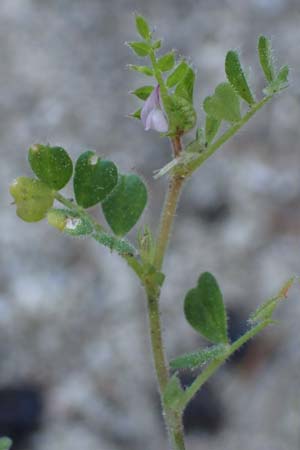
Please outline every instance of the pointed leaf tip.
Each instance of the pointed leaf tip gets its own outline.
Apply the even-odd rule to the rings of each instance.
[[[243,98],[250,106],[254,104],[255,100],[252,92],[251,91],[247,81],[246,76],[242,68],[239,57],[238,52],[231,50],[226,54],[225,65],[225,70],[228,81],[229,81],[241,98]]]
[[[187,63],[183,60],[178,64],[174,70],[168,77],[166,81],[166,84],[168,88],[172,88],[182,80],[186,74],[189,67]]]
[[[147,86],[142,86],[131,92],[129,92],[142,100],[147,100],[147,99],[153,90],[154,88],[154,86],[146,85]]]
[[[288,87],[289,66],[286,65],[282,67],[281,68],[278,73],[274,80],[265,88],[263,89],[263,93],[266,95],[272,95],[279,92]]]
[[[221,291],[214,276],[207,271],[200,276],[196,287],[190,290],[186,295],[184,303],[184,311],[186,319],[193,328],[212,342],[217,344],[220,343],[226,344],[228,342],[227,331],[227,319]]]
[[[144,57],[148,56],[150,51],[150,47],[147,43],[143,42],[127,42],[128,45],[133,51],[137,56]]]
[[[154,76],[153,70],[150,67],[146,66],[142,66],[129,64],[127,67],[131,70],[133,70],[143,74],[147,76]]]
[[[145,18],[142,16],[137,14],[135,18],[136,28],[141,37],[145,39],[146,40],[151,38],[151,33],[149,25]]]
[[[259,323],[267,320],[272,322],[272,316],[276,308],[281,301],[287,298],[288,293],[290,289],[294,283],[296,278],[297,277],[293,276],[284,283],[276,295],[259,306],[255,312],[251,314],[250,319],[250,323]]]
[[[163,72],[165,72],[169,71],[174,67],[175,63],[175,56],[173,51],[170,52],[164,55],[160,58],[158,59],[157,64],[158,68]]]
[[[274,80],[275,76],[275,71],[273,54],[270,39],[264,36],[260,36],[258,40],[258,51],[260,63],[266,79],[268,83],[270,83]]]
[[[193,97],[195,80],[196,76],[194,70],[189,66],[185,73],[184,77],[181,80],[177,85],[175,91],[175,95],[183,98],[187,101],[193,104]]]

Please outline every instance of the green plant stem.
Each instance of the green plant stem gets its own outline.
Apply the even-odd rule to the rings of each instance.
[[[163,412],[164,417],[171,443],[172,443],[174,450],[185,450],[183,429],[182,426],[182,416],[180,411],[175,413],[175,415],[166,409],[163,400],[163,394],[169,380],[169,369],[164,350],[161,326],[159,304],[159,290],[153,292],[146,289],[147,295],[148,316],[152,351],[155,369]]]
[[[158,382],[161,401],[167,428],[174,450],[185,450],[182,422],[182,416],[180,411],[175,413],[171,412],[165,407],[163,399],[164,391],[169,380],[169,370],[167,360],[165,356],[161,326],[159,305],[160,291],[159,287],[153,288],[153,286],[146,286],[147,297],[148,301],[148,313],[151,343],[155,369]],[[166,250],[168,245],[177,206],[184,179],[175,175],[170,180],[165,202],[163,207],[158,235],[156,242],[156,246],[154,260],[154,266],[157,271],[161,271]],[[178,154],[182,151],[180,136],[172,139],[173,151],[174,155]]]
[[[80,216],[86,218],[90,222],[96,232],[91,235],[97,242],[103,243],[103,239],[111,237],[109,234],[101,224],[97,222],[95,218],[91,215],[84,209],[72,201],[66,198],[57,191],[55,195],[56,200],[71,210],[76,212]],[[119,251],[120,256],[124,259],[137,275],[141,280],[143,275],[143,269],[141,264],[134,255],[137,253],[137,250],[133,247],[131,243],[128,243],[128,248],[132,251],[132,255],[130,251],[126,252],[128,253]],[[118,240],[113,235],[113,239]],[[123,240],[119,240],[120,244]]]
[[[188,173],[189,177],[196,170],[214,153],[239,130],[251,119],[253,115],[267,103],[272,97],[272,95],[265,97],[254,105],[251,108],[242,118],[242,119],[231,127],[213,143],[202,153],[200,154],[198,158],[194,159],[185,165],[185,169]]]
[[[174,175],[170,180],[164,207],[163,212],[161,217],[159,233],[157,238],[156,249],[154,260],[154,265],[157,270],[160,271],[162,267],[165,254],[169,241],[178,202],[184,182],[184,178],[180,176]]]
[[[189,402],[199,390],[202,386],[218,369],[226,360],[230,356],[243,345],[261,331],[268,325],[273,322],[270,320],[265,320],[252,328],[232,344],[231,344],[226,352],[219,358],[213,361],[208,365],[206,369],[202,371],[192,384],[185,390],[183,395],[179,402],[178,401],[177,408],[183,412]]]
[[[169,379],[168,367],[164,351],[160,318],[159,303],[159,293],[158,289],[153,292],[147,290],[148,313],[150,333],[151,343],[154,362],[159,388],[160,393],[161,397]]]
[[[185,179],[183,176],[175,174],[170,179],[167,193],[160,221],[160,226],[156,244],[156,248],[154,260],[154,265],[157,270],[160,271],[162,267],[164,258],[170,238],[174,219],[180,195]],[[182,153],[182,146],[180,136],[176,136],[171,140],[172,144],[174,158]]]
[[[160,87],[162,98],[165,96],[168,96],[168,91],[165,85],[165,83],[160,70],[157,65],[156,57],[154,52],[152,49],[149,54],[150,59],[153,69],[154,74],[157,81]]]

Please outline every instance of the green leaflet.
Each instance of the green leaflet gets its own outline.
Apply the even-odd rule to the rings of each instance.
[[[137,56],[144,57],[148,56],[150,51],[150,47],[147,43],[141,42],[128,42],[128,45],[133,51]]]
[[[206,115],[205,130],[205,135],[206,143],[209,145],[212,141],[216,135],[218,131],[221,124],[221,120],[215,118],[209,115]]]
[[[162,41],[160,39],[155,41],[154,41],[152,45],[152,49],[155,51],[161,48]]]
[[[228,80],[234,88],[241,98],[243,98],[250,106],[256,103],[247,81],[246,76],[244,72],[240,63],[239,57],[237,52],[232,50],[227,53],[225,63],[225,70]]]
[[[212,342],[217,344],[219,343],[228,344],[227,329],[227,319],[222,294],[216,280],[213,275],[208,272],[205,272],[200,276],[196,287],[190,290],[186,295],[184,302],[184,311],[186,319],[193,328]]]
[[[175,56],[173,51],[164,55],[160,58],[158,59],[157,64],[158,68],[163,72],[169,71],[174,67],[175,63]]]
[[[138,109],[134,112],[128,115],[129,117],[139,120],[141,119],[141,112],[142,108],[140,108]]]
[[[263,89],[263,93],[266,95],[272,95],[284,89],[288,86],[288,82],[289,68],[286,64],[279,71],[276,77],[270,85]]]
[[[250,318],[250,322],[255,324],[258,323],[263,322],[267,320],[271,320],[274,312],[279,303],[286,298],[290,289],[294,283],[296,277],[292,277],[286,281],[281,288],[276,296],[273,297],[261,305],[255,312],[251,314]]]
[[[229,122],[236,122],[241,119],[240,106],[239,98],[234,89],[229,83],[222,83],[217,86],[215,90],[214,95],[207,97],[204,101],[203,106],[205,111],[207,115],[214,118],[219,121],[223,120]]]
[[[74,177],[74,191],[76,200],[79,205],[85,208],[91,207],[104,200],[117,184],[118,180],[118,173],[117,168],[113,162],[105,160],[103,160],[91,151],[85,151],[78,159],[76,163]]]
[[[147,76],[154,76],[153,70],[150,67],[146,66],[135,65],[129,64],[127,67],[131,70],[133,70],[143,74]]]
[[[73,172],[73,163],[67,152],[62,147],[52,147],[45,145],[35,144],[29,150],[28,158],[31,168],[38,178],[50,187],[56,190],[62,189],[69,181]]]
[[[174,70],[168,77],[166,81],[166,84],[168,88],[172,88],[173,87],[182,80],[185,75],[186,75],[187,71],[189,68],[188,64],[183,60],[178,64]]]
[[[127,175],[120,175],[118,183],[114,190],[102,204],[103,212],[108,223],[115,234],[119,236],[122,236],[129,232],[139,219],[147,203],[147,190],[144,183],[137,175],[131,174]]]
[[[120,239],[116,238],[116,237],[104,232],[96,232],[96,231],[92,233],[92,236],[96,241],[110,249],[111,251],[115,251],[122,256],[133,256],[137,253],[136,252],[134,248],[130,243],[130,242],[125,239]]]
[[[135,95],[137,97],[142,100],[146,100],[154,89],[154,86],[148,85],[144,85],[146,86],[142,86],[131,92],[131,94]]]
[[[177,85],[175,91],[175,95],[183,98],[187,101],[193,104],[193,97],[195,78],[195,73],[191,67],[188,67],[188,68],[184,76],[181,80]]]
[[[149,27],[148,23],[144,17],[140,15],[136,15],[135,19],[136,27],[137,30],[141,37],[147,40],[148,39],[152,38],[151,37],[150,27]]]
[[[269,39],[264,36],[260,36],[258,40],[258,51],[260,63],[265,76],[268,83],[272,83],[275,77],[275,71],[273,54],[270,39]]]
[[[228,346],[223,344],[218,344],[210,347],[193,352],[182,355],[170,361],[170,367],[175,370],[182,369],[193,369],[212,361],[212,360],[217,359],[223,356],[226,351],[228,350]]]
[[[47,212],[51,207],[54,201],[55,191],[41,181],[39,180],[26,177],[19,177],[10,185],[10,192],[14,199],[17,207],[17,215],[23,220],[29,222],[36,222],[41,220],[46,217]]]

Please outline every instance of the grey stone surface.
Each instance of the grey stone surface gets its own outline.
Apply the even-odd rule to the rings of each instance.
[[[46,396],[46,410],[43,425],[29,445],[30,450],[110,450],[114,449],[149,450],[168,448],[155,401],[155,387],[147,336],[144,299],[141,289],[125,264],[114,255],[86,240],[67,239],[43,223],[25,224],[16,218],[6,186],[16,176],[30,173],[26,161],[28,147],[34,142],[48,142],[65,146],[75,159],[85,149],[93,149],[117,162],[123,170],[135,170],[149,182],[150,206],[142,221],[155,224],[162,201],[166,180],[153,181],[152,173],[170,159],[168,143],[154,133],[145,133],[139,123],[125,117],[137,104],[126,93],[143,82],[138,76],[126,70],[125,65],[135,61],[123,43],[134,37],[132,11],[138,10],[145,14],[165,38],[166,48],[176,48],[180,54],[186,54],[199,70],[196,94],[201,117],[201,102],[224,77],[223,64],[226,50],[238,47],[258,93],[263,85],[256,55],[256,39],[261,32],[272,37],[280,63],[288,62],[293,69],[291,87],[258,114],[247,127],[207,163],[187,186],[183,194],[165,268],[168,275],[162,301],[164,327],[168,353],[172,355],[197,347],[197,338],[182,318],[182,298],[202,270],[210,270],[218,277],[229,306],[244,306],[247,311],[272,294],[291,274],[300,272],[300,156],[299,150],[300,96],[299,68],[300,64],[300,3],[295,0],[160,1],[142,2],[130,0],[2,0],[0,4],[0,118],[1,154],[0,177],[1,189],[0,252],[0,385],[29,380],[42,386]],[[300,440],[299,430],[300,412],[299,381],[300,366],[299,290],[297,286],[279,313],[281,324],[264,334],[274,351],[265,354],[260,366],[246,376],[239,371],[222,370],[213,380],[226,407],[226,428],[213,435],[201,434],[188,437],[188,448],[208,450],[298,450]],[[213,222],[209,217],[221,208],[226,212]]]

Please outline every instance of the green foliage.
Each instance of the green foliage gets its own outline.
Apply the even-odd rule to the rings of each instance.
[[[149,85],[145,85],[131,92],[131,94],[135,95],[137,97],[142,100],[146,100],[149,96],[153,90],[154,88],[154,87]]]
[[[186,319],[193,328],[212,342],[217,344],[220,343],[226,344],[228,342],[227,331],[227,319],[222,294],[216,280],[213,275],[208,272],[205,272],[200,276],[196,287],[190,290],[186,295],[184,303],[184,311]]]
[[[182,80],[186,74],[189,68],[188,64],[183,60],[178,64],[174,70],[168,77],[166,81],[166,84],[168,88],[172,88]]]
[[[105,232],[95,231],[94,231],[92,235],[93,238],[98,242],[103,245],[107,247],[112,251],[115,251],[122,256],[132,256],[132,257],[136,256],[136,252],[134,247],[132,246],[130,242],[125,239],[120,239]]]
[[[166,408],[171,409],[169,410],[175,409],[178,402],[182,397],[184,391],[181,387],[180,382],[176,374],[174,374],[170,379],[163,393],[163,402],[166,407]]]
[[[173,370],[184,369],[194,369],[205,364],[221,357],[227,352],[229,346],[222,344],[218,344],[210,347],[193,352],[182,355],[170,361],[170,366]]]
[[[127,67],[131,70],[137,71],[138,72],[147,76],[154,76],[153,70],[150,67],[146,66],[135,65],[129,64]]]
[[[203,106],[206,113],[211,117],[219,121],[237,122],[241,119],[240,106],[239,98],[234,89],[230,84],[225,82],[218,85],[215,90],[214,95],[207,97],[204,101]]]
[[[93,227],[89,221],[85,217],[80,215],[73,211],[66,209],[51,208],[47,214],[47,219],[49,224],[54,227],[63,232],[72,236],[79,236],[88,235],[93,232]]]
[[[118,173],[117,168],[113,162],[100,159],[93,151],[87,151],[78,158],[75,166],[74,183],[74,191],[76,200],[79,205],[85,208],[91,207],[104,200],[117,184],[118,180]]]
[[[254,324],[262,322],[267,320],[271,320],[273,314],[279,303],[283,300],[287,298],[287,295],[295,280],[295,277],[292,277],[286,281],[281,288],[277,294],[277,295],[268,300],[259,307],[250,317],[250,322]]]
[[[176,95],[172,95],[164,99],[164,105],[168,118],[169,126],[168,135],[171,136],[178,134],[176,133],[182,134],[187,132],[195,127],[197,118],[195,110],[192,104],[184,98]]]
[[[268,83],[272,83],[275,77],[275,73],[274,60],[273,53],[270,40],[264,36],[260,36],[258,40],[258,51],[260,63],[265,76]]]
[[[150,48],[149,44],[148,44],[144,42],[129,42],[128,45],[133,51],[137,56],[144,57],[148,56],[151,48]]]
[[[157,40],[155,41],[154,41],[152,45],[152,49],[155,51],[159,50],[161,48],[162,42],[161,40]]]
[[[114,190],[102,204],[103,212],[108,223],[115,234],[119,236],[122,236],[129,232],[139,219],[147,203],[147,190],[144,183],[137,175],[131,174],[127,175],[120,175],[118,183]]]
[[[204,134],[204,132],[202,128],[198,128],[196,132],[196,134],[195,139],[190,142],[186,147],[186,150],[185,148],[186,153],[200,153],[206,149],[206,144]]]
[[[272,95],[284,89],[288,86],[288,82],[289,68],[286,64],[279,71],[276,77],[263,91],[266,95]]]
[[[170,52],[164,55],[160,58],[158,59],[157,64],[158,68],[163,72],[171,71],[175,64],[175,56],[173,51]]]
[[[140,15],[136,15],[135,19],[136,23],[136,28],[141,37],[147,40],[151,38],[151,32],[148,23],[144,17]]]
[[[288,86],[289,67],[286,65],[280,68],[278,72],[276,71],[273,54],[273,49],[272,49],[270,40],[264,36],[260,36],[258,42],[258,51],[260,63],[266,79],[268,83],[267,87],[263,89],[263,93],[268,96],[271,96],[280,91],[284,89]]]
[[[227,53],[225,63],[225,70],[228,80],[234,88],[241,98],[243,98],[250,106],[256,103],[247,81],[246,76],[243,70],[240,62],[238,53],[232,50]]]
[[[41,220],[46,217],[47,212],[51,207],[54,201],[55,192],[48,186],[39,180],[26,177],[19,177],[10,185],[10,192],[14,199],[17,209],[17,215],[23,220],[29,222],[36,222]]]
[[[141,119],[141,112],[142,108],[138,108],[136,111],[130,114],[129,113],[129,117],[139,120]]]
[[[206,116],[205,127],[205,135],[206,143],[209,145],[212,141],[216,135],[218,131],[221,124],[221,120],[219,119],[217,119],[207,114]]]
[[[195,84],[195,73],[191,67],[188,67],[185,74],[182,79],[178,83],[176,87],[175,92],[176,96],[184,98],[184,99],[192,104],[193,104],[194,82]]]
[[[49,146],[36,144],[30,148],[28,157],[31,168],[38,178],[50,187],[56,190],[62,189],[69,181],[73,172],[73,163],[67,152],[62,147],[51,147]]]
[[[13,443],[11,439],[7,437],[1,437],[0,440],[0,450],[10,450],[11,447]]]

